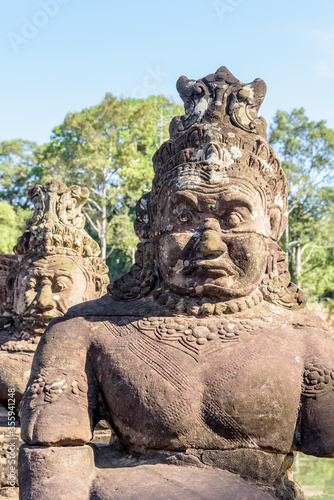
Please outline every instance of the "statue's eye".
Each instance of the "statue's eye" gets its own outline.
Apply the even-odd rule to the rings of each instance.
[[[65,281],[61,279],[60,279],[58,280],[57,280],[53,287],[53,292],[56,293],[60,292],[68,288],[67,283],[65,283]]]
[[[244,221],[243,217],[239,213],[233,212],[234,213],[230,213],[227,219],[227,224],[230,228],[234,228]]]
[[[28,289],[34,289],[36,286],[36,280],[34,278],[30,278],[28,281],[27,286]]]
[[[179,222],[184,223],[189,223],[192,218],[192,213],[188,210],[184,209],[178,214],[178,218]]]

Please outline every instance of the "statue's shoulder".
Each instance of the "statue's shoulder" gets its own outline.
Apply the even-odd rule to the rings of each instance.
[[[64,317],[67,320],[80,317],[85,319],[88,321],[92,319],[98,320],[100,317],[101,321],[107,319],[111,321],[113,317],[128,316],[138,317],[151,316],[161,312],[154,302],[150,298],[125,301],[114,300],[108,293],[102,297],[98,299],[82,303],[72,307],[68,310]]]
[[[88,350],[93,338],[97,331],[96,327],[99,322],[108,329],[108,325],[115,323],[119,329],[126,318],[126,322],[136,321],[146,316],[153,316],[158,313],[153,301],[147,300],[117,301],[113,300],[108,294],[99,299],[82,303],[70,308],[64,316],[56,319],[52,320],[43,335],[40,344],[40,349],[45,346],[49,346],[58,349],[60,344],[63,349],[65,345],[72,349],[74,344],[81,350]]]
[[[333,339],[327,323],[317,314],[311,311],[306,308],[302,308],[300,311],[296,311],[293,316],[293,325],[295,329],[299,330],[308,351],[311,349],[316,351],[318,347],[323,347],[328,344],[332,349],[332,343],[334,347]]]
[[[65,315],[64,319],[68,320],[74,318],[84,318],[89,320],[91,318],[108,316],[117,313],[117,303],[109,296],[111,295],[106,294],[100,298],[78,304],[70,308]]]

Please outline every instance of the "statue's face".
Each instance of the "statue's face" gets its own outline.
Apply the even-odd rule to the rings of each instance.
[[[172,290],[182,295],[207,296],[226,298],[247,296],[260,284],[266,269],[270,229],[270,224],[266,209],[265,196],[255,189],[245,179],[231,179],[226,185],[215,190],[211,188],[209,193],[202,193],[199,187],[191,185],[168,195],[159,219],[161,234],[158,245],[158,265],[164,281]]]
[[[14,308],[16,313],[22,316],[36,318],[42,321],[49,321],[56,317],[63,316],[70,307],[83,301],[87,283],[85,275],[79,267],[75,264],[74,260],[68,257],[60,255],[55,256],[35,257],[31,259],[24,265],[16,282],[17,283],[16,294],[14,301]]]

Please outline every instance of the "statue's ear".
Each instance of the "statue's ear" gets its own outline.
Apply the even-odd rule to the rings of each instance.
[[[279,206],[275,205],[275,206],[271,207],[269,212],[270,228],[270,234],[271,238],[275,241],[278,241],[283,233],[284,230],[286,226],[286,217],[283,215],[282,210]]]
[[[148,240],[151,236],[151,225],[152,221],[151,208],[150,199],[151,201],[151,192],[150,192],[143,195],[137,203],[136,206],[136,218],[134,223],[134,227],[136,234],[140,240]]]
[[[103,285],[101,280],[98,276],[95,280],[95,291],[100,297],[102,289]]]
[[[99,257],[95,257],[91,259],[84,258],[83,260],[87,262],[87,268],[89,276],[89,286],[88,291],[89,297],[85,300],[91,300],[99,298],[107,292],[107,285],[109,282],[108,270],[109,271],[108,267],[103,260]]]

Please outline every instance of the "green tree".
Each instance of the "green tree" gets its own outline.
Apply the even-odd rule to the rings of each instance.
[[[6,201],[0,201],[0,253],[9,254],[13,254],[13,247],[15,246],[17,239],[22,233],[24,229],[26,220],[32,215],[32,210],[19,207],[14,207]]]
[[[27,192],[28,188],[39,180],[36,168],[36,159],[37,145],[33,142],[19,139],[0,142],[0,199],[7,201],[13,205],[19,205],[26,208],[29,204],[27,201]]]
[[[334,219],[334,131],[326,126],[324,121],[315,122],[308,119],[303,108],[295,109],[290,113],[278,111],[271,127],[269,140],[282,161],[282,166],[286,174],[287,179],[289,206],[289,223],[284,238],[285,249],[288,255],[290,271],[294,280],[298,286],[302,286],[313,297],[318,297],[325,291],[321,289],[325,281],[334,291],[334,281],[328,282],[328,276],[333,277]]]
[[[132,226],[135,214],[135,202],[142,194],[149,189],[153,174],[151,159],[156,149],[168,136],[168,125],[173,115],[182,113],[182,107],[174,104],[163,96],[151,97],[147,99],[118,99],[111,94],[107,94],[101,104],[85,109],[80,112],[67,115],[63,123],[54,129],[50,141],[44,148],[39,158],[39,169],[38,176],[44,179],[57,176],[64,182],[88,186],[90,190],[90,198],[84,210],[94,236],[100,240],[102,258],[107,260],[117,249],[118,255],[123,252],[128,257],[122,261],[131,261],[134,253],[136,241]]]
[[[298,453],[293,466],[294,478],[301,486],[307,495],[307,498],[317,500],[328,500],[334,496],[334,461],[327,458],[320,458],[308,455],[304,455],[303,453]]]

